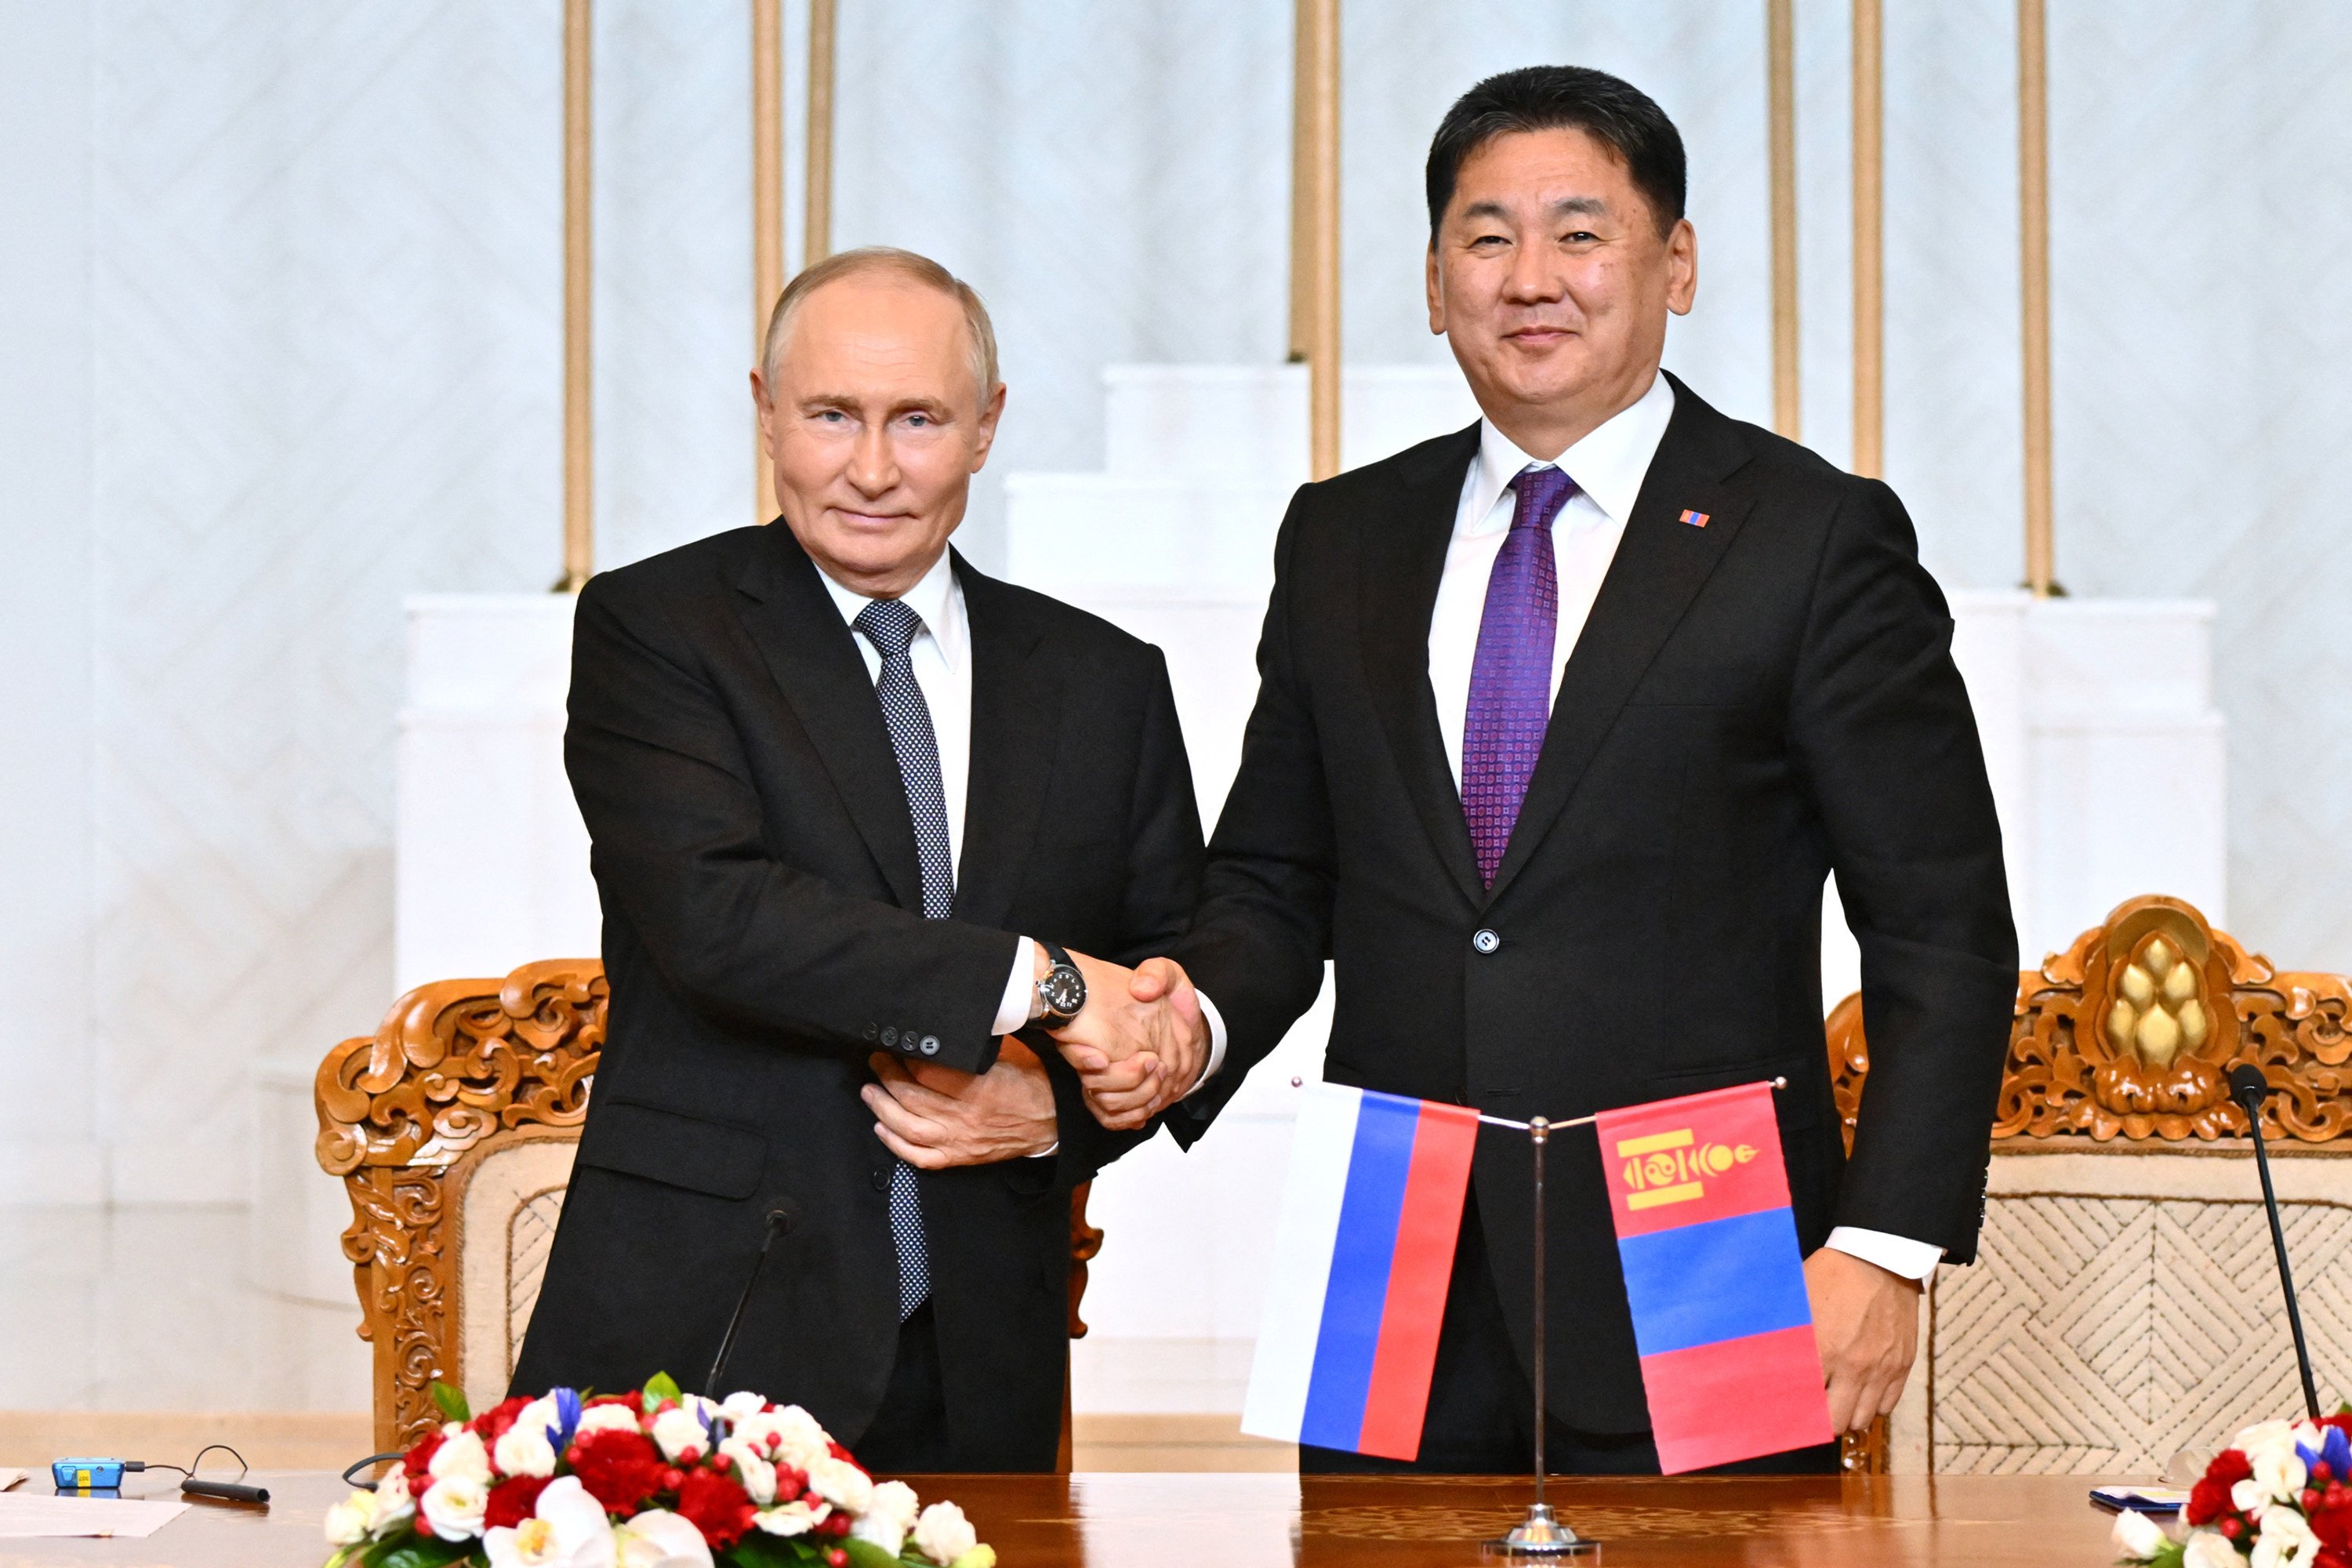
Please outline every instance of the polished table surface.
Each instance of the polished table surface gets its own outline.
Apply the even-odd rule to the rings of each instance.
[[[1105,1474],[908,1478],[925,1500],[959,1500],[1007,1568],[1265,1568],[1291,1564],[1408,1568],[1479,1561],[1477,1542],[1506,1529],[1525,1507],[1528,1481],[1483,1479],[1398,1480],[1260,1474]],[[2112,1563],[2111,1518],[2086,1501],[2093,1477],[2002,1477],[1654,1479],[1555,1480],[1550,1490],[1557,1511],[1580,1532],[1603,1541],[1603,1564],[1796,1564],[1881,1568]],[[324,1510],[348,1489],[331,1474],[255,1474],[274,1494],[268,1510],[200,1503],[146,1540],[0,1541],[0,1566],[95,1563],[149,1568],[315,1568],[329,1555],[321,1532]],[[176,1497],[170,1477],[125,1496]]]

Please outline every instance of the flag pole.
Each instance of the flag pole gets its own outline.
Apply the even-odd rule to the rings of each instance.
[[[1503,1556],[1551,1558],[1598,1554],[1601,1543],[1578,1536],[1572,1529],[1556,1519],[1547,1499],[1546,1246],[1544,1162],[1551,1122],[1538,1115],[1525,1124],[1532,1145],[1534,1252],[1531,1273],[1533,1306],[1532,1365],[1534,1435],[1534,1499],[1525,1518],[1503,1537],[1484,1542],[1485,1553]]]

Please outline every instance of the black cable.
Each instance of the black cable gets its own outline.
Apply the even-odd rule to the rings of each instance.
[[[405,1458],[404,1452],[396,1450],[371,1455],[347,1467],[341,1473],[341,1480],[356,1487],[363,1484],[355,1473],[376,1464],[388,1460],[398,1460]]]

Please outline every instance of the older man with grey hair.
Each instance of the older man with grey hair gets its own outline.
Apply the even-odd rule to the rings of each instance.
[[[603,902],[611,1021],[577,1165],[514,1387],[633,1387],[659,1370],[717,1396],[740,1387],[804,1405],[873,1468],[926,1472],[1051,1468],[1065,1404],[1069,1192],[1138,1139],[1098,1123],[1061,1050],[1009,1037],[1048,1028],[1083,1060],[1087,1039],[1159,1038],[1168,1047],[1125,1080],[1146,1100],[1205,1065],[1187,1046],[1198,1005],[1134,1005],[1129,973],[1181,932],[1197,893],[1202,837],[1167,673],[1159,651],[1077,610],[980,574],[949,546],[1004,407],[992,332],[978,295],[934,262],[903,251],[869,248],[813,266],[782,292],[752,384],[782,515],[594,577],[580,595],[566,755]]]

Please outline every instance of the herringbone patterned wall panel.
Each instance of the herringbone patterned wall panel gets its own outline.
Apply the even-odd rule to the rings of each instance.
[[[1934,1301],[1934,1468],[1946,1472],[2154,1473],[2182,1448],[2205,1453],[2242,1426],[2300,1408],[2301,1393],[2261,1205],[2247,1202],[2037,1195],[1991,1199],[1979,1264],[1940,1275]],[[2352,1321],[2344,1310],[2352,1279],[2352,1210],[2332,1204],[2292,1203],[2282,1205],[2325,1407],[2333,1408],[2340,1384],[2330,1372],[2352,1363]]]

